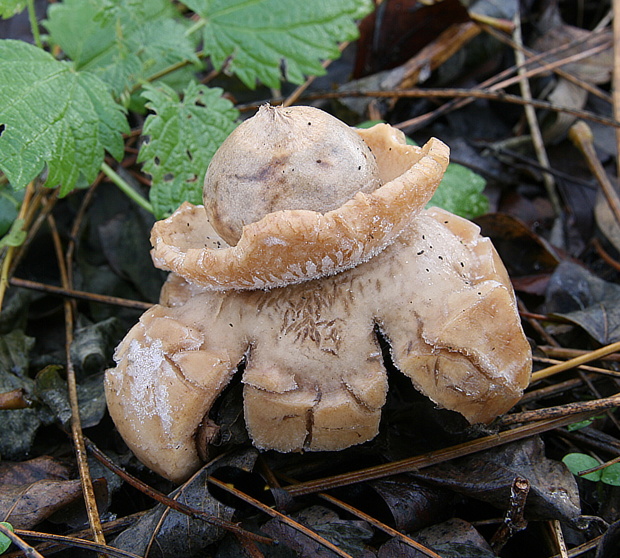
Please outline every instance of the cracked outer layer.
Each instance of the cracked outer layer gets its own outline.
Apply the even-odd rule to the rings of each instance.
[[[208,222],[204,208],[185,204],[170,217],[154,224],[151,236],[153,262],[157,267],[174,272],[192,283],[214,290],[241,290],[275,288],[335,274],[370,259],[394,241],[429,201],[440,182],[449,160],[449,148],[434,137],[422,147],[407,145],[403,133],[385,124],[379,124],[367,130],[355,130],[375,155],[382,186],[369,193],[359,192],[340,207],[324,213],[306,210],[281,210],[270,213],[258,221],[243,227],[241,238],[235,246],[229,246],[215,232]],[[202,213],[201,235],[186,235],[188,215],[194,212]]]
[[[480,236],[478,226],[442,210],[424,210],[389,247],[368,261],[337,275],[269,291],[203,291],[173,274],[162,292],[161,304],[147,311],[116,350],[117,367],[106,373],[106,392],[110,413],[129,446],[143,463],[174,481],[182,481],[201,465],[194,439],[214,400],[229,382],[242,358],[247,358],[243,376],[245,420],[255,446],[282,451],[340,449],[372,439],[376,435],[387,388],[386,372],[373,330],[377,325],[390,343],[394,364],[423,393],[442,407],[462,413],[470,422],[488,422],[516,403],[528,383],[531,370],[531,350],[524,336],[506,271],[490,241]],[[189,236],[200,234],[200,227],[186,226]]]

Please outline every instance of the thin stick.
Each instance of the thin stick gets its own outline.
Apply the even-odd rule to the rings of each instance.
[[[586,365],[581,365],[574,367],[586,372],[590,372],[620,378],[620,372],[602,368]],[[561,364],[565,361],[551,358],[539,357],[533,357],[534,362],[553,365]]]
[[[313,82],[318,76],[309,76],[303,84],[299,86],[283,101],[282,106],[286,107],[290,106],[296,102],[299,98]],[[339,45],[339,50],[341,54],[350,43],[351,42],[344,42]],[[334,61],[330,59],[326,60],[322,63],[322,67],[325,69]]]
[[[13,262],[13,258],[16,248],[13,246],[9,246],[3,260],[0,275],[0,309],[2,308],[3,302],[9,283],[10,270]],[[32,199],[34,192],[34,185],[32,181],[27,185],[24,199],[21,205],[17,218],[17,220],[24,219],[31,199]]]
[[[195,509],[156,490],[127,472],[112,461],[102,452],[90,440],[86,439],[85,444],[97,460],[110,470],[116,474],[126,482],[144,494],[162,504],[178,512],[203,521],[255,541],[269,544],[273,542],[270,538],[255,534],[240,527],[236,524],[221,518],[210,515],[200,510]]]
[[[616,120],[620,119],[620,0],[613,0],[612,4],[613,12],[613,33],[614,37],[613,56],[612,94],[613,102],[613,113]],[[616,129],[616,143],[617,153],[620,154],[620,129]],[[618,165],[618,172],[620,177],[620,165]]]
[[[549,524],[554,540],[559,551],[560,556],[563,558],[569,558],[568,550],[565,541],[563,533],[561,524],[559,520],[551,520]]]
[[[19,535],[15,533],[10,529],[0,523],[0,534],[2,534],[8,538],[17,546],[22,550],[24,555],[28,558],[44,558],[38,551],[31,546],[26,543]]]
[[[544,141],[538,123],[538,119],[534,108],[531,104],[527,104],[524,109],[537,158],[541,166],[547,169],[550,165],[549,159],[544,145]],[[556,190],[555,181],[553,175],[547,172],[542,175],[546,191],[556,216],[562,215],[562,206]],[[524,69],[525,57],[523,51],[519,48],[515,48],[514,51],[516,61],[519,67],[518,74],[521,78],[519,84],[523,98],[529,100],[533,99],[528,79],[524,76]],[[516,44],[520,47],[522,46],[521,25],[521,20],[519,10],[517,10],[513,21],[515,25],[513,37]]]
[[[598,182],[604,195],[615,218],[617,223],[620,224],[620,198],[608,177],[597,155],[595,150],[592,131],[584,121],[579,121],[570,128],[569,137],[582,153],[590,170]]]
[[[545,345],[539,345],[538,348],[547,355],[553,358],[566,359],[584,355],[588,355],[593,351],[589,350]],[[598,357],[598,360],[603,360],[616,362],[620,362],[620,354],[616,353],[612,353]]]
[[[576,39],[554,48],[536,54],[535,52],[522,45],[519,47],[506,35],[495,30],[491,27],[485,26],[484,30],[495,38],[513,48],[518,48],[523,51],[525,55],[529,56],[528,61],[528,65],[533,62],[540,60],[541,62],[548,58],[556,55],[579,47],[581,52],[587,52],[586,56],[592,55],[591,49],[583,50],[590,43],[598,43],[603,28],[597,29],[581,38]],[[577,85],[583,89],[607,102],[611,103],[611,97],[599,88],[563,70],[562,66],[566,63],[577,60],[572,55],[564,59],[554,61],[550,63],[544,63],[543,69],[551,69],[559,76]],[[602,46],[606,49],[611,47],[613,36],[608,40],[604,39]],[[559,61],[563,63],[555,65]]]
[[[504,521],[492,537],[490,543],[495,553],[499,554],[501,550],[512,536],[516,533],[525,529],[528,523],[524,516],[525,505],[530,488],[530,483],[528,479],[517,476],[514,480],[511,487],[510,504],[505,516]]]
[[[446,448],[406,459],[321,479],[294,484],[283,488],[293,497],[310,494],[361,482],[378,479],[397,474],[414,471],[459,457],[467,456],[485,449],[502,445],[567,425],[590,417],[592,413],[583,413],[529,424]]]
[[[531,382],[534,382],[573,368],[579,365],[584,364],[603,357],[620,350],[620,342],[616,342],[579,356],[559,364],[548,367],[532,374]]]
[[[16,530],[15,532],[22,537],[28,538],[49,543],[56,544],[71,548],[82,548],[88,550],[96,551],[102,554],[120,558],[142,558],[137,555],[117,548],[106,545],[102,545],[92,541],[75,537],[44,533],[26,530]]]
[[[356,508],[326,493],[319,493],[318,496],[322,499],[354,515],[379,529],[385,533],[399,540],[405,544],[417,550],[430,558],[442,558],[432,550],[404,534]]]
[[[65,317],[65,333],[66,371],[68,394],[71,410],[71,431],[77,460],[80,479],[88,518],[95,542],[102,545],[106,545],[105,538],[96,502],[96,498],[88,464],[81,423],[77,390],[77,382],[71,356],[70,349],[73,339],[73,333],[74,323],[72,306],[69,300],[65,299],[64,303]],[[62,283],[65,290],[70,288],[60,239],[58,235],[53,216],[49,214],[48,217],[57,258]]]
[[[270,516],[275,518],[305,535],[327,548],[342,558],[353,558],[351,555],[341,549],[337,546],[308,528],[282,513],[270,507],[228,484],[210,475],[208,482],[213,484],[233,495],[250,504]]]
[[[471,98],[487,99],[525,106],[530,104],[534,108],[569,114],[576,117],[616,128],[620,127],[620,121],[579,109],[554,104],[549,102],[536,99],[527,100],[519,96],[486,88],[474,89],[448,88],[442,89],[432,89],[416,88],[411,89],[384,91],[380,90],[362,91],[349,91],[325,92],[303,96],[305,101],[324,99],[356,98],[365,97],[390,98]],[[408,128],[408,123],[404,122],[394,126],[401,129]]]
[[[610,102],[609,98],[597,88],[574,77],[560,68],[564,65],[597,53],[609,47],[610,40],[574,55],[548,63],[543,64],[543,60],[550,56],[572,48],[577,44],[584,44],[591,41],[591,36],[581,41],[575,41],[545,52],[535,54],[522,46],[521,47],[501,33],[496,32],[486,28],[491,34],[515,49],[519,49],[530,57],[523,65],[513,66],[486,80],[479,85],[480,88],[487,88],[492,91],[503,89],[525,77],[530,78],[551,70],[563,78],[576,84],[589,92]],[[400,124],[403,127],[419,126],[446,113],[463,107],[472,102],[474,98],[450,101],[430,112],[413,118]],[[520,76],[507,77],[514,72],[521,70],[525,73]],[[542,65],[528,70],[525,69],[538,62]]]
[[[504,426],[521,423],[536,421],[564,416],[569,416],[572,414],[580,414],[586,412],[595,414],[601,411],[620,406],[620,393],[616,395],[591,401],[575,402],[557,406],[527,411],[505,415],[498,420],[498,423]]]
[[[24,288],[55,295],[105,304],[120,306],[142,310],[147,310],[153,306],[153,303],[132,300],[71,289],[13,277],[9,282],[12,286]]]
[[[584,554],[589,551],[594,550],[598,547],[603,536],[604,535],[600,535],[587,542],[572,548],[568,553],[567,556],[571,558],[575,558]],[[564,558],[566,557],[560,554],[556,554],[548,558]]]
[[[423,553],[431,558],[441,558],[435,552],[414,540],[397,530],[391,527],[351,505],[326,493],[322,492],[317,494],[318,497],[367,522],[387,534],[398,539],[405,544]],[[282,474],[278,474],[282,479],[289,483],[294,483],[295,480]],[[270,476],[274,476],[272,471],[268,469]]]

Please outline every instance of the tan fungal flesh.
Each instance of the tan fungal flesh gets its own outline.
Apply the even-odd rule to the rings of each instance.
[[[213,290],[274,288],[334,274],[368,260],[393,242],[431,198],[448,164],[449,150],[440,140],[432,139],[422,148],[406,144],[403,134],[387,125],[380,124],[368,130],[358,130],[359,134],[375,155],[382,186],[369,193],[359,192],[338,208],[324,213],[306,210],[283,210],[270,213],[258,221],[245,226],[239,241],[235,246],[227,245],[204,217],[204,209],[185,204],[169,218],[155,223],[151,236],[153,261],[157,267],[175,272],[190,282]],[[185,233],[196,212],[203,213],[200,236],[194,235],[185,238]]]
[[[394,363],[425,394],[442,407],[460,412],[471,422],[487,422],[511,408],[528,384],[531,367],[531,351],[522,331],[508,276],[489,240],[480,236],[476,225],[439,209],[423,211],[390,246],[367,262],[337,275],[269,291],[201,291],[173,274],[162,292],[162,304],[146,312],[116,351],[117,368],[107,371],[106,388],[110,412],[129,446],[143,462],[171,480],[182,481],[200,465],[194,436],[211,406],[245,355],[244,388],[245,420],[255,446],[282,451],[340,449],[372,439],[376,435],[387,386],[386,374],[373,328],[378,326],[390,343]],[[192,246],[204,241],[200,210],[185,206],[184,245]]]
[[[204,184],[204,206],[209,220],[220,237],[232,246],[239,241],[244,226],[258,221],[270,213],[282,210],[309,210],[323,213],[339,208],[358,192],[371,193],[381,185],[375,157],[370,148],[353,129],[333,116],[319,109],[307,106],[279,107],[263,105],[256,114],[235,129],[216,152],[207,171]]]

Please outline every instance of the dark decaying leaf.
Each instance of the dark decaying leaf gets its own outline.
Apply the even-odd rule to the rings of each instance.
[[[510,489],[515,478],[520,477],[527,479],[530,483],[530,489],[526,503],[525,514],[528,519],[556,519],[569,522],[577,519],[581,512],[578,489],[574,477],[563,464],[547,458],[544,454],[544,446],[540,438],[534,437],[486,451],[475,455],[426,468],[414,474],[417,478],[447,488],[464,495],[489,503],[503,511],[507,510],[510,504]]]
[[[594,54],[575,62],[564,64],[563,70],[580,79],[589,83],[605,83],[609,81],[612,70],[613,62],[611,29],[600,29],[592,31],[566,24],[562,19],[557,3],[550,3],[536,24],[539,35],[532,45],[533,49],[539,52],[548,52],[544,62],[550,63],[579,54],[588,48],[607,42],[608,48],[598,53]],[[555,54],[551,54],[556,50],[574,43],[573,48],[561,50]],[[587,39],[598,39],[588,43]]]
[[[435,39],[452,24],[464,22],[470,20],[467,11],[459,1],[452,0],[426,5],[415,0],[387,1],[380,3],[377,9],[363,20],[360,26],[360,37],[353,77],[356,79],[401,65]]]
[[[0,313],[0,334],[5,334],[17,329],[25,330],[28,313],[29,303],[33,297],[33,293],[24,289],[12,288],[7,293],[3,302],[2,309]]]
[[[164,505],[158,504],[131,527],[119,535],[111,545],[144,557],[149,548],[149,558],[187,558],[204,555],[204,549],[221,538],[225,533],[223,529],[201,520],[189,518],[187,515],[171,510]],[[183,485],[169,495],[186,505],[218,518],[230,520],[235,512],[233,508],[223,504],[210,494],[207,484],[208,477],[221,467],[236,467],[251,471],[258,454],[255,450],[251,449],[233,454],[229,454],[218,457],[204,467]]]
[[[443,518],[447,518],[453,509],[455,497],[453,493],[438,487],[426,485],[417,481],[411,475],[398,475],[369,483],[370,487],[378,494],[389,509],[395,529],[405,532],[409,532],[421,529]],[[376,516],[372,509],[366,512]]]
[[[41,480],[30,484],[22,485],[11,485],[3,484],[0,494],[0,517],[11,523],[15,528],[28,529],[33,527],[56,512],[63,507],[73,502],[81,500],[82,494],[81,482],[77,480]]]
[[[620,520],[611,525],[601,539],[597,547],[595,558],[617,558],[620,547]]]
[[[123,328],[117,319],[113,317],[96,323],[82,324],[76,329],[71,347],[71,356],[74,366],[85,374],[100,373],[110,364],[110,357],[116,344],[123,334]]]
[[[35,392],[39,400],[48,406],[57,420],[64,426],[68,426],[71,419],[72,412],[68,396],[68,390],[66,381],[60,374],[61,366],[48,366],[38,373],[35,380]],[[81,422],[83,428],[92,427],[99,423],[105,413],[106,407],[103,383],[103,374],[88,377],[77,385]]]
[[[145,300],[154,301],[158,300],[162,281],[162,273],[154,269],[150,257],[149,231],[152,224],[150,220],[135,218],[135,212],[129,211],[114,216],[99,225],[98,230],[102,249],[110,266],[121,277],[131,282]]]
[[[0,462],[0,486],[9,485],[23,485],[35,482],[41,480],[66,480],[70,478],[70,469],[68,465],[54,458],[47,456],[42,456],[23,462],[12,462],[4,461]]]
[[[443,558],[492,558],[496,556],[486,541],[470,523],[460,519],[452,519],[417,532],[413,536],[414,540],[438,553]],[[392,539],[380,547],[378,558],[423,558],[428,555],[396,539]]]
[[[358,520],[340,519],[337,513],[322,506],[317,505],[306,508],[302,511],[292,515],[293,519],[312,530],[325,539],[333,543],[346,552],[356,557],[363,558],[374,557],[374,553],[366,548],[366,542],[373,537],[373,531],[366,522]],[[332,558],[336,556],[334,552],[291,526],[273,518],[261,528],[262,531],[293,550],[302,558]]]
[[[29,353],[35,341],[19,330],[15,330],[0,337],[0,392],[5,392],[17,389],[23,389],[26,394],[31,394],[33,389],[33,381],[27,375],[29,359]],[[36,433],[42,423],[42,419],[38,410],[34,408],[25,408],[27,409],[0,410],[0,456],[5,459],[11,459],[18,460],[24,458],[30,450]]]
[[[483,235],[491,238],[503,261],[506,266],[512,281],[517,290],[538,294],[542,294],[547,284],[550,275],[561,260],[553,248],[542,238],[535,233],[523,222],[510,215],[501,213],[491,213],[477,217],[475,221],[480,227]]]
[[[569,262],[564,262],[558,266],[550,280],[546,295],[546,306],[547,312],[564,318],[580,326],[597,341],[602,344],[607,344],[620,340],[620,286],[600,279],[579,265]]]

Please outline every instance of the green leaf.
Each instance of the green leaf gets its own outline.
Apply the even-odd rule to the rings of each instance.
[[[24,219],[16,219],[13,223],[9,231],[5,236],[0,239],[0,249],[9,246],[16,247],[21,245],[25,240],[26,236],[26,232],[23,228],[24,224]]]
[[[563,462],[574,475],[592,481],[600,481],[602,476],[602,471],[600,470],[584,475],[578,475],[583,471],[596,467],[601,464],[596,459],[586,454],[578,453],[568,453],[562,460]]]
[[[21,12],[25,9],[27,2],[26,0],[0,0],[0,18],[8,19]]]
[[[16,192],[9,184],[4,186],[0,187],[0,236],[7,234],[18,215],[25,191]]]
[[[486,184],[486,180],[468,168],[456,163],[450,163],[438,188],[430,201],[428,206],[437,206],[462,217],[470,219],[487,212],[489,207],[488,199],[482,192]]]
[[[66,0],[61,3],[54,4],[49,8],[48,19],[43,23],[49,32],[52,43],[58,45],[75,64],[76,69],[92,71],[112,87],[117,98],[145,79],[164,68],[183,61],[198,63],[194,43],[185,35],[186,27],[179,19],[178,13],[167,0],[149,0],[145,1],[127,0],[102,1],[96,0]]]
[[[355,39],[358,35],[355,19],[361,18],[372,10],[373,4],[370,0],[317,0],[301,2],[297,0],[188,0],[184,3],[202,18],[204,54],[210,57],[215,68],[220,70],[228,60],[227,70],[237,75],[246,86],[255,88],[257,80],[268,86],[277,88],[282,77],[294,83],[302,83],[307,75],[323,75],[325,71],[321,64],[322,60],[339,58],[338,43]]]
[[[620,486],[620,463],[614,463],[602,469],[601,481],[606,484],[616,486]]]
[[[105,84],[93,74],[75,71],[71,64],[58,61],[44,51],[21,41],[0,40],[0,98],[7,100],[0,107],[0,168],[15,188],[22,188],[33,179],[47,166],[48,174],[45,184],[51,187],[61,185],[60,194],[65,195],[72,190],[82,176],[90,183],[95,178],[104,158],[105,149],[119,160],[123,153],[122,132],[128,131],[128,125],[120,106],[114,102]]]
[[[238,112],[229,101],[221,97],[222,90],[190,83],[181,99],[171,88],[164,86],[146,88],[144,95],[149,101],[146,106],[155,113],[147,118],[142,133],[149,138],[141,146],[138,161],[144,163],[143,170],[152,176],[153,182],[150,195],[156,218],[160,219],[170,214],[185,200],[197,204],[202,203],[203,178],[210,160],[219,146],[235,127]]]
[[[599,416],[592,417],[567,425],[567,431],[571,432],[579,430],[589,426],[594,422],[604,417],[604,415],[597,415]]]
[[[11,546],[12,542],[6,535],[0,533],[0,555],[7,551],[10,546]],[[13,527],[10,523],[6,522],[0,522],[4,527],[12,532],[15,531]]]

